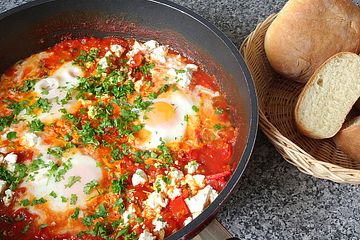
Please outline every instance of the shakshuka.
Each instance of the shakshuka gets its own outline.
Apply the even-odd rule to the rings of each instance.
[[[132,39],[110,38],[85,38],[63,41],[45,51],[33,55],[17,63],[2,74],[0,92],[0,239],[139,239],[143,240],[162,239],[190,223],[214,200],[225,185],[232,172],[231,159],[233,146],[239,130],[230,123],[230,110],[215,78],[197,63],[178,52],[153,40],[142,42]]]

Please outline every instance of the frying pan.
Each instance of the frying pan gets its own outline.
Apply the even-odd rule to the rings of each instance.
[[[211,74],[215,75],[232,108],[232,123],[241,130],[235,144],[232,162],[234,171],[226,186],[216,199],[196,218],[182,229],[171,235],[166,239],[186,239],[196,236],[208,223],[210,227],[201,232],[197,239],[224,239],[229,236],[224,229],[216,222],[212,222],[219,208],[230,194],[239,180],[249,159],[255,140],[258,121],[258,112],[257,101],[254,84],[242,57],[229,39],[211,24],[198,15],[176,4],[163,0],[43,0],[37,0],[0,14],[0,73],[18,60],[45,49],[64,39],[88,36],[103,37],[109,36],[130,37],[142,40],[154,39],[163,44],[167,44],[199,63]]]

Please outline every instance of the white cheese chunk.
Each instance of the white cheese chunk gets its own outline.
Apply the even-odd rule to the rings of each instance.
[[[168,197],[172,200],[174,200],[176,197],[181,196],[181,190],[180,188],[172,187],[173,188],[169,188],[167,192]]]
[[[187,217],[184,221],[183,225],[184,223],[184,227],[185,226],[191,222],[193,220],[192,217]]]
[[[143,45],[143,46],[146,50],[146,51],[150,52],[157,48],[159,45],[159,43],[158,42],[154,40],[152,40],[145,42]]]
[[[8,188],[5,192],[5,196],[3,198],[4,205],[8,207],[9,206],[10,206],[13,196],[13,192],[9,189]]]
[[[186,170],[187,168],[187,172],[190,174],[192,174],[196,172],[199,166],[199,164],[194,160],[193,160],[189,162],[188,163],[185,167]]]
[[[104,57],[100,59],[98,63],[101,67],[103,69],[105,69],[109,67],[109,65],[108,65],[106,57]]]
[[[158,176],[154,184],[153,185],[153,189],[157,191],[166,192],[167,188],[167,185],[162,178],[162,176]]]
[[[141,88],[143,85],[143,81],[141,80],[139,80],[134,83],[134,88],[136,92],[140,92]]]
[[[207,186],[199,191],[198,192],[196,195],[190,198],[186,198],[185,201],[190,211],[193,215],[194,218],[199,215],[210,202],[211,202],[210,196],[212,193],[214,197],[217,193],[210,185]]]
[[[28,132],[26,132],[22,138],[21,137],[20,141],[23,146],[32,147],[36,146],[35,145],[39,143],[40,139],[36,134]]]
[[[150,57],[154,62],[158,62],[164,64],[166,63],[166,56],[168,52],[168,46],[160,46],[156,48],[151,52]]]
[[[166,207],[168,203],[168,199],[164,198],[162,194],[155,191],[149,195],[147,201],[146,199],[146,204],[151,208],[154,210],[162,210],[160,209]]]
[[[105,54],[105,57],[109,57],[113,55],[111,51],[107,51]]]
[[[0,194],[1,194],[5,191],[7,184],[7,182],[3,180],[0,180]]]
[[[153,240],[157,238],[149,232],[150,231],[145,230],[139,235],[139,239],[137,240]]]
[[[169,174],[168,174],[171,179],[172,182],[170,183],[173,185],[175,185],[175,181],[179,180],[184,177],[184,176],[183,172],[176,168],[172,167],[170,167],[170,171]]]
[[[136,186],[141,184],[141,185],[145,184],[147,180],[147,176],[145,172],[143,170],[139,169],[138,168],[134,174],[133,174],[132,178],[132,182],[133,186]]]
[[[134,204],[130,204],[128,208],[123,214],[123,220],[126,225],[129,221],[131,219],[136,217],[136,211],[133,205]]]
[[[152,222],[154,226],[154,231],[159,231],[163,229],[167,226],[167,222],[165,221],[161,218],[157,218],[152,221]]]
[[[7,154],[4,159],[4,161],[6,165],[7,170],[11,171],[11,172],[15,171],[16,162],[18,157],[16,154],[11,152],[12,153]]]
[[[115,56],[119,57],[123,54],[125,50],[122,46],[117,44],[114,44],[110,46],[110,50],[115,54]]]

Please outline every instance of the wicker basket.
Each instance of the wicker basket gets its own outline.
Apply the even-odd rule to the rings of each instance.
[[[275,73],[271,67],[266,57],[264,49],[264,39],[267,29],[277,15],[271,15],[262,23],[258,25],[254,31],[246,38],[241,47],[241,51],[252,75],[255,83],[259,101],[260,117],[260,127],[265,134],[275,146],[281,155],[289,162],[294,165],[302,172],[319,178],[326,179],[341,183],[349,183],[360,184],[360,162],[354,161],[337,149],[332,139],[320,140],[311,139],[300,134],[295,127],[293,113],[297,98],[304,85],[282,77]]]

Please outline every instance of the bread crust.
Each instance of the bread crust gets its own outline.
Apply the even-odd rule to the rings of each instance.
[[[315,131],[314,129],[310,129],[305,125],[301,119],[300,115],[300,106],[303,102],[305,97],[308,93],[309,89],[312,88],[316,81],[319,74],[323,69],[323,67],[334,59],[340,58],[344,55],[349,55],[356,58],[360,58],[359,56],[353,53],[347,52],[340,52],[331,57],[324,62],[314,73],[304,87],[301,92],[296,103],[294,111],[294,115],[295,123],[298,129],[303,135],[316,139],[321,139],[333,137],[341,128],[346,118],[347,114],[351,111],[352,107],[356,101],[359,97],[358,95],[355,100],[347,106],[346,106],[348,110],[344,116],[339,116],[342,120],[335,132],[334,132],[329,135],[325,135]],[[327,101],[330,99],[323,99],[323,101]]]
[[[356,161],[360,161],[360,116],[358,116],[350,122],[346,124],[333,139],[337,147],[351,158]]]
[[[359,53],[360,49],[360,8],[349,0],[290,0],[285,5],[276,18],[269,27],[266,33],[264,45],[265,51],[271,65],[275,71],[288,78],[305,83],[315,71],[326,59],[339,52],[350,52]]]

